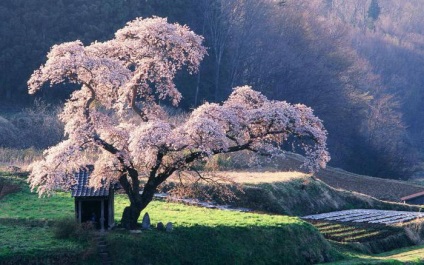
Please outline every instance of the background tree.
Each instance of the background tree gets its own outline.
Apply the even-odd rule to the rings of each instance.
[[[368,11],[368,17],[374,21],[378,19],[379,15],[380,15],[381,9],[378,3],[378,0],[371,0],[371,2]]]
[[[187,28],[176,24],[170,24],[163,18],[135,19],[116,32],[114,39],[85,46],[79,40],[53,46],[44,65],[35,71],[28,83],[30,93],[35,93],[48,81],[53,85],[64,82],[69,82],[81,85],[80,89],[73,92],[60,116],[65,125],[67,139],[46,151],[44,160],[33,163],[29,179],[32,188],[43,194],[49,193],[58,186],[69,187],[75,181],[72,172],[90,163],[94,163],[94,170],[91,176],[90,185],[98,187],[119,181],[128,196],[131,205],[124,210],[121,222],[126,228],[135,228],[141,211],[149,204],[158,186],[168,179],[173,173],[189,170],[195,161],[206,159],[216,154],[246,150],[270,156],[281,154],[281,144],[290,137],[297,137],[307,159],[306,164],[311,171],[325,166],[329,159],[326,147],[326,132],[320,120],[314,116],[311,109],[303,105],[291,105],[285,102],[269,100],[264,96],[248,87],[238,87],[222,105],[206,103],[194,110],[185,121],[172,122],[157,101],[169,99],[175,106],[182,98],[173,81],[176,72],[184,66],[192,72],[197,69],[207,50],[201,45],[202,39]],[[142,178],[146,183],[141,187]],[[89,152],[92,160],[86,156]]]

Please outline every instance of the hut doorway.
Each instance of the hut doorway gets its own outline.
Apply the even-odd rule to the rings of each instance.
[[[85,222],[93,222],[95,225],[96,229],[101,229],[102,227],[101,222],[103,216],[103,228],[104,226],[106,228],[109,227],[109,218],[107,218],[109,215],[109,200],[103,200],[103,211],[102,210],[102,200],[81,200],[81,211],[80,213],[81,217],[79,221],[82,223]],[[79,212],[79,203],[77,203],[76,208],[77,208],[77,212]]]

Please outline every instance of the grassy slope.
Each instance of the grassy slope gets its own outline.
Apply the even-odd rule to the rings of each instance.
[[[73,202],[68,193],[59,193],[55,196],[50,198],[40,198],[35,194],[30,192],[27,184],[22,178],[12,177],[0,172],[0,179],[19,185],[21,189],[19,192],[7,195],[0,200],[0,264],[20,264],[24,263],[29,264],[41,264],[55,260],[65,264],[76,260],[80,260],[86,251],[87,245],[72,240],[58,239],[54,237],[51,226],[54,221],[64,217],[73,215]],[[81,261],[81,265],[85,263],[90,264],[90,260],[85,261]]]
[[[39,198],[37,194],[30,192],[29,188],[24,176],[19,177],[6,173],[0,171],[0,180],[19,186],[21,188],[20,192],[8,195],[0,201],[1,210],[0,215],[0,219],[9,219],[42,220],[50,220],[65,217],[73,214],[73,201],[71,198],[69,193],[56,193],[53,197],[45,198]]]
[[[243,264],[249,263],[258,264],[308,264],[331,259],[332,252],[331,247],[313,226],[295,217],[264,215],[266,214],[249,214],[207,209],[163,202],[153,202],[148,209],[152,219],[152,223],[172,221],[175,228],[171,235],[154,230],[135,235],[120,231],[109,233],[110,250],[115,264],[129,264],[148,261],[153,264]],[[54,239],[50,224],[63,217],[73,216],[73,201],[68,193],[59,193],[52,197],[39,199],[36,194],[29,192],[27,185],[23,179],[2,176],[20,185],[23,189],[17,193],[7,195],[0,200],[0,264],[10,264],[15,256],[19,256],[19,262],[31,260],[38,256],[49,257],[66,253],[84,255],[84,246],[70,240]],[[126,196],[116,196],[116,219],[120,219],[123,209],[127,203]],[[299,248],[300,245],[308,245],[307,249]]]
[[[153,225],[160,221],[164,223],[171,221],[174,226],[174,231],[170,234],[153,230],[134,235],[125,232],[109,234],[109,242],[114,260],[114,264],[254,264],[309,264],[329,259],[331,255],[330,246],[312,226],[296,217],[280,216],[263,214],[243,213],[208,209],[178,204],[155,201],[147,208]],[[122,208],[127,202],[126,197],[120,196],[117,199],[118,212],[122,212]],[[124,257],[118,253],[128,253]],[[306,248],[299,248],[299,246],[309,246]]]
[[[353,192],[335,189],[320,181],[309,177],[309,175],[296,172],[231,172],[227,175],[241,183],[247,184],[246,194],[242,197],[241,206],[253,206],[257,209],[279,213],[285,213],[301,215],[317,212],[324,212],[343,209],[360,208],[392,209],[397,210],[409,210],[418,211],[418,207],[386,202],[375,199],[369,196]],[[419,257],[424,258],[423,248],[419,246],[416,250],[412,251],[408,249],[400,250],[398,255],[393,255],[394,252],[389,252],[380,256],[372,256],[353,254],[348,250],[343,249],[340,251],[349,257],[354,256],[356,264],[368,264],[368,262],[373,262],[382,263],[389,262],[393,259],[403,261],[414,262]],[[343,175],[345,179],[342,178],[338,181],[343,181],[350,178],[350,174],[341,174],[339,177]],[[408,183],[402,182],[398,183],[408,185]],[[391,185],[397,181],[392,182],[388,181]],[[345,264],[350,264],[350,260]]]
[[[375,255],[368,255],[353,253],[346,251],[345,252],[348,258],[344,260],[336,262],[328,263],[324,263],[330,265],[347,265],[370,264],[424,264],[424,245],[412,247],[399,249],[392,251]]]
[[[226,263],[239,264],[249,263],[254,264],[266,264],[297,263],[301,264],[315,262],[331,255],[331,251],[328,245],[311,226],[293,217],[256,214],[235,213],[160,202],[153,202],[148,209],[153,223],[173,221],[175,229],[172,234],[163,233],[153,230],[134,235],[119,231],[109,234],[109,238],[115,259],[115,264],[123,264],[134,261],[150,261],[154,263],[177,264],[185,263],[198,264],[210,264],[217,263],[216,257],[219,257],[220,264]],[[54,239],[47,223],[65,216],[73,216],[73,202],[68,193],[60,193],[53,197],[39,199],[36,194],[30,193],[24,181],[9,177],[24,188],[18,193],[8,195],[0,201],[0,262],[6,258],[15,255],[25,255],[30,258],[42,254],[48,256],[66,249],[71,252],[81,252],[81,246],[74,241]],[[413,262],[424,255],[422,246],[379,255],[361,255],[342,250],[350,259],[341,264],[369,264],[369,262],[388,262],[395,260]],[[290,176],[285,184],[292,183],[293,187],[288,187],[290,196],[301,197],[305,190],[313,197],[315,193],[308,189],[309,183],[305,183],[304,176]],[[119,220],[123,209],[127,202],[125,196],[117,196],[116,214],[115,218]],[[259,184],[263,188],[269,189],[284,185],[284,181],[275,183]],[[299,254],[302,259],[289,260]],[[120,251],[124,251],[129,255],[122,255]],[[156,259],[162,256],[162,260]]]
[[[239,200],[233,203],[234,205],[272,213],[302,216],[312,214],[339,210],[361,208],[372,208],[394,210],[407,210],[418,211],[419,207],[381,201],[372,197],[354,192],[336,189],[317,179],[305,174],[293,172],[286,173],[284,172],[237,172],[228,173],[231,178],[235,178],[238,182],[245,183],[244,194],[239,194]],[[241,177],[244,173],[247,177]],[[257,180],[262,180],[262,183]]]

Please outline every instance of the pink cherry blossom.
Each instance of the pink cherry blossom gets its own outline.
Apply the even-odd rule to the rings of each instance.
[[[33,73],[28,83],[29,93],[36,93],[46,82],[52,85],[68,82],[78,84],[82,87],[71,94],[60,116],[65,125],[66,140],[45,151],[43,160],[31,164],[30,186],[41,195],[49,194],[59,188],[69,188],[74,182],[72,175],[74,171],[89,164],[95,165],[89,182],[93,187],[119,182],[129,197],[131,204],[123,215],[131,220],[122,220],[132,226],[136,223],[139,214],[150,202],[157,187],[175,173],[189,169],[195,161],[207,159],[216,154],[247,150],[271,157],[285,153],[280,147],[291,135],[299,140],[306,156],[306,166],[312,171],[324,167],[330,158],[326,146],[327,133],[320,119],[313,115],[313,110],[301,104],[293,105],[286,102],[270,100],[260,93],[247,86],[237,87],[223,104],[206,103],[196,109],[186,118],[170,119],[162,107],[155,102],[168,99],[176,106],[182,98],[173,81],[175,74],[185,65],[190,72],[196,72],[207,50],[202,46],[203,38],[195,34],[186,26],[168,23],[166,19],[156,17],[145,19],[137,18],[118,31],[113,39],[105,42],[95,42],[85,47],[81,41],[69,42],[53,46],[47,57],[46,63]],[[140,180],[144,178],[146,184],[141,188]]]

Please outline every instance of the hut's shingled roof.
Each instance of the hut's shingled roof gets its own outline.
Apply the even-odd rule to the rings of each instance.
[[[80,171],[75,173],[76,183],[73,187],[72,186],[71,193],[72,197],[98,197],[109,196],[109,189],[104,188],[94,189],[93,187],[89,187],[90,170],[81,169]]]

